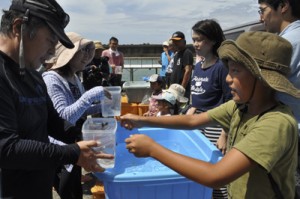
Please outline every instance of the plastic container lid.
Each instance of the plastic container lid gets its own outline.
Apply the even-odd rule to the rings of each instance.
[[[142,81],[131,81],[127,82],[124,82],[123,87],[123,89],[140,88],[150,88],[150,82]]]

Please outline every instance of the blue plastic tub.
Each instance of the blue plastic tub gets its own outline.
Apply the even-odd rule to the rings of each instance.
[[[124,140],[131,134],[145,134],[149,136],[165,147],[182,154],[208,162],[214,163],[220,160],[222,155],[218,149],[206,139],[204,135],[198,130],[189,131],[185,130],[175,130],[159,128],[141,128],[130,131],[123,128],[118,125],[116,136],[116,143],[117,141],[116,152],[115,167],[111,169],[107,169],[104,173],[94,173],[104,184],[106,199],[211,199],[212,195],[212,189],[192,181],[180,175],[152,158],[137,158],[128,152],[125,146]]]

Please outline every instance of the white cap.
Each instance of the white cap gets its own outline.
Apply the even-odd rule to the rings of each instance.
[[[171,104],[174,105],[176,104],[176,99],[175,97],[171,92],[163,91],[161,95],[153,96],[152,97],[157,100],[165,100]]]
[[[162,82],[162,77],[157,74],[154,74],[150,76],[149,81],[150,82]]]
[[[169,46],[169,42],[168,41],[164,41],[162,45],[163,46]]]
[[[188,98],[184,97],[185,92],[185,88],[180,85],[181,84],[171,84],[169,88],[165,91],[172,93],[175,97],[178,102],[183,103],[184,103],[188,102]]]

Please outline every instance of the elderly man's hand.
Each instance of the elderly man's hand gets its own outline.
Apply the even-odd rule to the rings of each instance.
[[[113,159],[114,157],[113,155],[109,154],[104,154],[99,152],[95,152],[92,148],[97,146],[97,142],[92,140],[90,141],[83,141],[77,142],[77,143],[81,150],[79,158],[76,164],[84,168],[86,171],[91,172],[102,172],[106,169],[103,168],[99,165],[98,164],[96,160],[99,158],[106,159]]]

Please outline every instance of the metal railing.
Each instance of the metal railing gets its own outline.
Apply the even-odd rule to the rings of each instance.
[[[124,70],[128,70],[129,72],[130,77],[130,81],[133,81],[134,79],[134,72],[138,70],[139,69],[155,69],[155,73],[157,74],[159,69],[161,68],[161,66],[158,62],[160,58],[161,57],[124,57]]]

